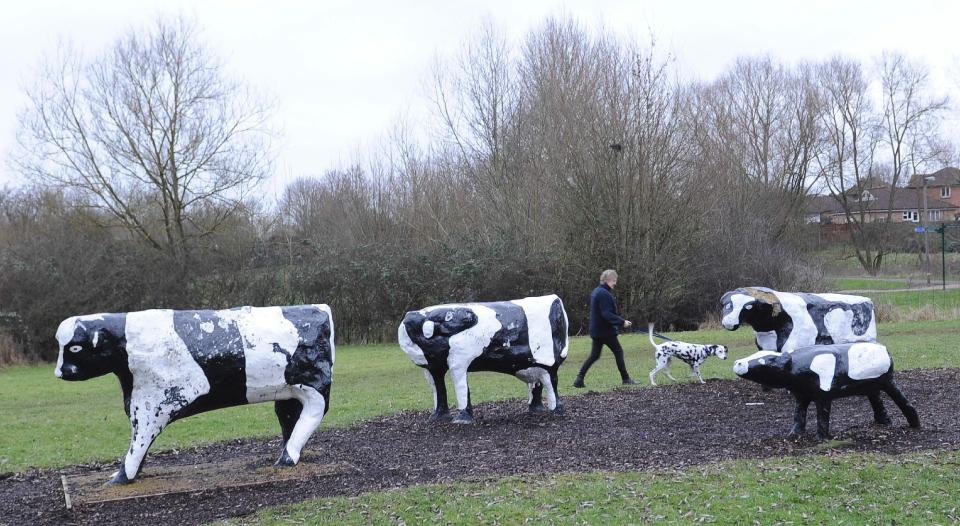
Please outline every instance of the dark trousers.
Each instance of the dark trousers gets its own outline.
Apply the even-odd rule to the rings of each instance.
[[[630,377],[625,365],[623,348],[620,344],[616,335],[598,338],[592,338],[592,346],[590,354],[580,369],[579,376],[584,377],[591,366],[599,359],[603,345],[609,347],[615,358],[617,366],[623,381],[627,381]]]

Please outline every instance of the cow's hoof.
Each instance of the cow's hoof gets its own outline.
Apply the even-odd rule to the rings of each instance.
[[[130,484],[133,480],[128,479],[123,468],[112,474],[111,478],[106,482],[105,486],[122,485]]]
[[[563,404],[558,402],[556,406],[553,410],[553,414],[558,415],[563,415],[564,413],[564,406]]]
[[[828,441],[832,439],[832,435],[828,434],[821,434],[817,433],[817,439],[819,442],[823,442]]]
[[[786,437],[787,439],[796,441],[801,439],[803,435],[802,434],[802,433],[792,431],[788,433]]]
[[[474,417],[469,412],[465,411],[460,411],[455,418],[453,418],[451,422],[455,424],[474,424]]]
[[[290,456],[285,447],[280,456],[277,460],[274,465],[277,467],[291,467],[297,464]]]
[[[533,413],[543,413],[547,412],[547,410],[545,406],[541,403],[540,404],[530,405],[529,407],[529,411]]]
[[[892,420],[888,417],[887,417],[879,419],[875,419],[875,424],[879,426],[885,426],[883,427],[889,426],[892,424]]]
[[[440,422],[445,421],[450,419],[449,411],[440,412],[436,411],[432,413],[428,419],[429,422]]]

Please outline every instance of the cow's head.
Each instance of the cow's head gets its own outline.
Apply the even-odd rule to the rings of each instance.
[[[760,287],[748,287],[738,289],[724,294],[721,299],[723,307],[722,325],[728,330],[736,330],[743,322],[751,325],[756,331],[767,331],[775,329],[773,320],[783,314],[783,308],[778,297],[772,290]]]
[[[66,380],[85,380],[116,371],[120,367],[126,365],[126,358],[123,315],[104,314],[69,318],[60,323],[56,336],[59,346],[59,354],[55,375]]]
[[[781,387],[789,384],[790,368],[793,355],[785,352],[781,353],[769,351],[760,351],[745,358],[738,360],[734,363],[733,370],[740,377],[766,385],[777,387]]]

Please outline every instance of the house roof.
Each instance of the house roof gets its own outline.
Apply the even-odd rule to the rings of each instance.
[[[908,187],[913,188],[921,188],[923,185],[922,177],[931,177],[927,183],[927,187],[933,187],[953,185],[960,185],[960,169],[953,167],[945,167],[931,174],[914,174],[908,183]]]
[[[918,188],[897,188],[890,209],[894,211],[917,210],[922,209],[922,190]],[[828,213],[835,214],[844,212],[839,198],[832,195],[818,195],[811,198],[806,207],[807,213]],[[890,187],[884,188],[873,188],[867,191],[873,199],[864,202],[864,211],[886,211],[890,200]],[[927,210],[949,210],[958,209],[956,205],[939,199],[927,198]],[[852,210],[859,210],[859,206],[852,196],[847,199]]]

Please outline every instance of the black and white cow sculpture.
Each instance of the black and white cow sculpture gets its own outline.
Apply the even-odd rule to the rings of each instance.
[[[137,476],[147,450],[166,425],[175,420],[209,410],[251,403],[274,401],[284,442],[277,466],[294,465],[299,461],[302,449],[327,412],[335,353],[333,319],[328,305],[304,305],[298,306],[189,311],[161,310],[70,317],[61,323],[56,334],[60,350],[55,375],[66,380],[85,380],[113,372],[120,380],[126,410],[132,425],[131,445],[110,483],[128,483]]]
[[[494,371],[513,375],[528,384],[530,392],[529,407],[531,411],[562,411],[557,389],[557,372],[568,353],[568,320],[561,299],[554,295],[500,302],[452,304],[435,306],[407,313],[398,329],[399,345],[414,363],[423,368],[428,382],[434,390],[435,406],[431,419],[442,419],[448,414],[448,404],[444,377],[447,371],[451,372],[456,393],[459,412],[453,419],[453,423],[472,423],[473,417],[467,374],[472,371]],[[546,410],[541,399],[546,392]]]
[[[851,295],[778,292],[764,287],[746,287],[725,293],[721,299],[723,310],[722,325],[729,330],[735,330],[742,324],[749,324],[756,332],[757,349],[769,351],[789,352],[795,349],[813,345],[876,341],[877,333],[873,302],[869,298]]]
[[[874,342],[861,342],[841,344],[810,346],[783,353],[760,351],[748,357],[735,362],[733,370],[739,376],[767,386],[788,389],[796,399],[794,424],[789,434],[793,437],[802,435],[805,429],[807,409],[812,401],[817,409],[817,435],[820,440],[829,438],[829,422],[832,399],[860,395],[869,397],[874,410],[875,422],[888,426],[891,420],[879,400],[879,391],[887,393],[903,413],[911,427],[920,427],[918,414],[898,388],[894,380],[892,360],[885,346]]]

